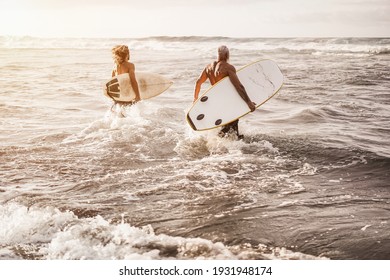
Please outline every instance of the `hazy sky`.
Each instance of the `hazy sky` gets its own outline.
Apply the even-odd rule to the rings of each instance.
[[[312,37],[335,36],[390,37],[390,0],[231,0],[200,0],[190,1],[168,0],[0,0],[0,35],[26,35],[44,37],[136,37],[159,36],[189,36],[193,35],[204,36],[254,37]]]

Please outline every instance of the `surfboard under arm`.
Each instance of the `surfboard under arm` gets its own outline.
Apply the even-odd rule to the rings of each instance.
[[[125,73],[113,77],[113,78],[106,82],[103,88],[104,94],[118,103],[130,103],[134,101],[135,97],[135,93],[131,85],[129,75]],[[173,83],[173,82],[158,74],[143,72],[137,72],[136,75],[141,100],[151,98],[156,96],[162,93],[168,89]]]
[[[250,109],[246,103],[237,92],[230,80],[226,77],[205,91],[193,105],[188,112],[186,116],[186,120],[191,128],[198,131],[212,129],[225,125],[240,118],[246,114],[250,113]],[[248,95],[254,103],[255,101],[257,108],[270,99],[279,91],[283,84],[283,76],[279,68],[276,63],[270,60],[262,60],[250,64],[237,71],[238,78],[245,88]]]

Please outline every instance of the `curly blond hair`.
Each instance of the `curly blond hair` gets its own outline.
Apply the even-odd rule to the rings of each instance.
[[[130,52],[128,46],[124,45],[118,45],[113,48],[112,47],[112,52],[113,58],[116,64],[118,65],[126,61],[130,58]]]

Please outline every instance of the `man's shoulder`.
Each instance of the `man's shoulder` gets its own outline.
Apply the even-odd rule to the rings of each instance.
[[[224,63],[224,68],[229,72],[236,72],[236,68],[231,64],[227,62]]]
[[[234,68],[235,69],[234,65],[233,65],[228,62],[226,62],[226,65],[231,68]]]
[[[126,67],[131,70],[135,69],[135,65],[134,64],[130,62],[126,62]]]

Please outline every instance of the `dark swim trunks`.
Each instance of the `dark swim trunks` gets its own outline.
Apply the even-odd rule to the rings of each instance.
[[[222,127],[222,128],[218,135],[221,137],[224,137],[231,133],[235,133],[237,135],[238,139],[243,139],[243,135],[240,135],[238,129],[238,124],[239,120],[237,120],[232,122]]]

